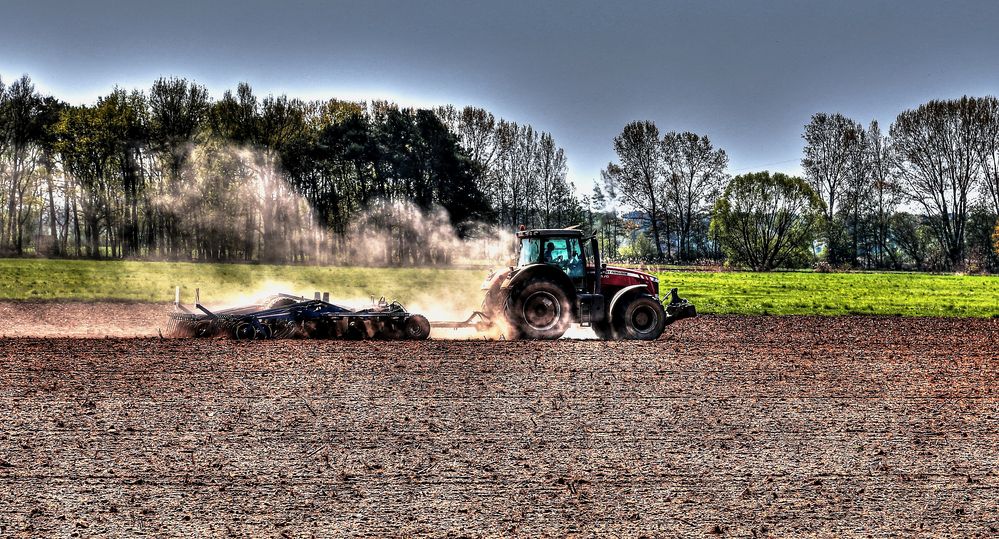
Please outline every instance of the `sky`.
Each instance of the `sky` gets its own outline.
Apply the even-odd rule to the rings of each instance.
[[[568,157],[570,178],[584,193],[614,155],[611,141],[629,121],[653,120],[662,131],[690,131],[707,136],[730,155],[730,174],[766,169],[799,174],[803,127],[815,112],[838,112],[865,123],[877,119],[885,131],[898,113],[931,99],[999,93],[999,1],[894,1],[565,1],[334,1],[178,0],[153,2],[0,0],[0,76],[6,81],[28,72],[40,90],[74,103],[89,103],[115,86],[146,89],[160,76],[183,76],[205,84],[215,97],[243,80],[250,83],[257,95],[280,94],[304,98],[390,99],[411,106],[470,105],[484,107],[500,117],[551,132]]]

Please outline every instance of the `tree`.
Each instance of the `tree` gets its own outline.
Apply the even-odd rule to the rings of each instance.
[[[821,220],[824,209],[822,201],[804,180],[779,173],[759,172],[734,177],[714,207],[712,225],[731,261],[737,264],[744,264],[756,271],[766,271],[778,267],[796,264],[801,258],[805,257],[816,227]]]
[[[568,212],[572,210],[571,205],[568,200],[572,195],[572,190],[567,181],[567,160],[563,150],[557,147],[551,135],[543,132],[539,142],[538,153],[538,172],[540,196],[539,201],[539,217],[542,228],[554,228],[565,222]]]
[[[999,99],[990,96],[983,98],[979,98],[982,135],[981,144],[979,148],[982,169],[983,189],[983,195],[987,201],[992,214],[999,217]]]
[[[998,219],[993,230],[992,236],[993,248],[993,254],[997,257],[999,257],[999,221]]]
[[[824,203],[824,230],[831,262],[841,262],[847,258],[842,237],[845,232],[837,216],[848,193],[848,186],[853,175],[855,184],[858,175],[863,173],[863,127],[855,121],[838,114],[817,113],[813,115],[803,134],[805,145],[802,166],[809,184]],[[854,197],[850,202],[858,201],[861,197]]]
[[[623,202],[642,212],[649,221],[658,259],[664,259],[660,229],[660,223],[664,215],[664,204],[661,199],[664,191],[662,156],[662,144],[659,138],[659,130],[652,121],[630,122],[614,140],[614,148],[619,160],[618,164],[610,163],[604,172],[605,176],[614,186],[616,192]]]
[[[601,172],[601,183],[594,183],[592,199],[594,207],[598,210],[594,225],[601,251],[605,260],[613,259],[617,254],[621,245],[621,238],[623,234],[624,222],[618,215],[616,207],[616,191],[612,181],[608,176],[605,170]],[[603,190],[600,185],[604,185]]]
[[[24,248],[24,227],[30,215],[30,211],[26,211],[31,204],[34,187],[34,170],[41,156],[36,143],[46,128],[42,123],[42,111],[43,101],[28,76],[24,75],[8,87],[0,114],[5,117],[2,123],[7,141],[9,157],[7,168],[9,181],[4,192],[6,199],[6,222],[0,222],[0,249],[13,251],[20,255]]]
[[[160,210],[163,226],[157,228],[162,243],[167,243],[167,249],[173,257],[177,257],[183,252],[190,253],[180,215],[186,212],[187,208],[180,207],[177,203],[181,198],[183,188],[185,168],[189,161],[196,135],[200,132],[207,117],[210,101],[205,87],[181,78],[161,78],[154,82],[149,95],[149,111],[150,147],[158,156],[166,181],[166,187]]]
[[[910,259],[917,270],[922,270],[926,268],[926,264],[930,256],[930,246],[933,233],[929,226],[924,223],[924,218],[908,213],[897,213],[891,217],[890,225],[892,237],[895,244],[902,253]]]
[[[665,135],[662,143],[665,168],[665,196],[677,221],[678,229],[678,251],[681,260],[690,260],[694,257],[691,247],[691,236],[702,216],[708,212],[722,189],[727,178],[725,171],[728,164],[728,158],[724,150],[714,148],[707,137],[688,132],[680,133],[670,132]]]
[[[882,133],[877,121],[872,121],[867,131],[867,148],[868,170],[871,177],[871,199],[872,225],[875,249],[875,262],[878,267],[886,267],[886,257],[890,260],[893,266],[898,267],[898,261],[895,256],[895,251],[890,244],[891,236],[891,218],[898,206],[902,202],[903,192],[898,182],[894,164],[895,160],[893,147],[890,142]]]
[[[994,249],[993,234],[999,224],[999,220],[992,213],[986,202],[982,201],[973,205],[969,213],[967,228],[968,271],[987,271],[994,272],[999,271],[999,254]]]
[[[933,218],[931,222],[938,241],[950,266],[958,266],[963,262],[965,253],[965,234],[969,205],[969,197],[976,184],[981,166],[981,150],[983,139],[986,102],[977,98],[964,97],[956,100],[934,100],[899,115],[890,130],[896,151],[900,175],[904,181],[910,197],[922,207]]]

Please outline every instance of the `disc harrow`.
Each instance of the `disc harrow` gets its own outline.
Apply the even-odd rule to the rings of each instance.
[[[371,307],[354,309],[329,302],[329,293],[316,293],[313,299],[289,294],[276,294],[249,305],[212,311],[200,303],[200,291],[196,289],[195,310],[191,310],[181,304],[178,286],[175,301],[175,310],[169,316],[169,336],[183,338],[204,338],[227,337],[242,340],[283,339],[287,338],[421,340],[429,337],[431,326],[426,317],[409,312],[397,301],[388,302],[384,297],[372,302]]]

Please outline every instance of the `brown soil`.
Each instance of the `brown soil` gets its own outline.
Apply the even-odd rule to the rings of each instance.
[[[432,340],[421,342],[238,342],[209,340],[0,338],[0,537],[69,536],[251,536],[432,535],[815,536],[995,536],[999,524],[999,320],[770,317],[704,317],[676,324],[658,342],[489,342]]]
[[[157,336],[160,329],[166,330],[168,317],[173,305],[124,302],[0,302],[0,337],[140,337]]]

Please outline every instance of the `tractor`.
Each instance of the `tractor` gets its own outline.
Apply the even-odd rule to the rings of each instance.
[[[597,237],[584,237],[582,231],[572,228],[523,230],[518,231],[519,255],[516,264],[504,270],[491,272],[481,287],[486,292],[481,312],[474,313],[466,325],[477,315],[489,325],[505,321],[507,338],[558,339],[573,323],[592,328],[599,339],[656,340],[668,325],[678,320],[696,316],[696,309],[691,303],[679,297],[675,288],[661,301],[658,277],[639,271],[602,264]],[[433,325],[448,327],[446,323]]]

